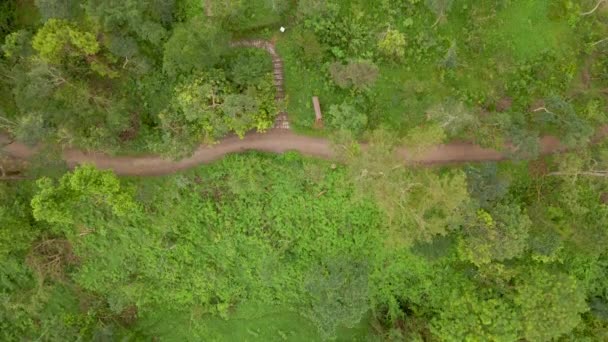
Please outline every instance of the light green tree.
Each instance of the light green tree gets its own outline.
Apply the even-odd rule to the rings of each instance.
[[[361,320],[364,314],[369,310],[368,293],[368,268],[364,262],[353,260],[349,260],[343,256],[331,258],[327,263],[311,271],[307,276],[305,288],[310,295],[310,307],[304,311],[306,316],[315,323],[324,338],[334,338],[338,327],[352,327]]]
[[[467,191],[465,175],[458,171],[439,174],[429,170],[413,170],[405,167],[402,157],[397,156],[395,148],[398,141],[393,133],[382,130],[377,130],[370,133],[367,146],[362,149],[352,149],[347,147],[348,143],[338,146],[338,152],[347,164],[356,187],[363,194],[372,195],[387,218],[387,224],[391,231],[390,243],[408,245],[416,241],[429,241],[437,235],[445,235],[462,222],[464,209],[469,200]]]
[[[389,28],[383,35],[382,39],[378,43],[378,48],[381,54],[388,58],[398,61],[404,58],[405,54],[406,40],[404,34],[397,30]]]
[[[351,132],[356,136],[360,134],[367,127],[367,116],[358,110],[352,105],[344,101],[341,105],[331,105],[327,115],[327,125],[332,128],[340,130],[345,130]]]
[[[521,277],[516,289],[515,303],[520,307],[523,327],[523,337],[530,341],[547,341],[558,338],[571,330],[581,322],[581,314],[588,310],[584,290],[573,277],[559,273],[553,273],[539,268],[529,268]]]
[[[100,51],[100,46],[96,38],[94,33],[80,30],[67,21],[59,19],[50,19],[44,25],[35,35],[32,43],[35,50],[37,50],[41,58],[50,63],[58,64],[67,57],[84,57],[94,55]]]
[[[441,298],[441,303],[438,307],[437,314],[431,321],[431,332],[441,340],[476,341],[514,341],[519,339],[521,328],[521,317],[512,301],[497,293],[475,287],[471,282],[456,275],[455,274],[448,284],[441,284],[449,288],[445,293],[434,293],[435,300]]]
[[[463,228],[463,236],[459,249],[464,258],[472,262],[477,265],[485,264],[495,261],[501,262],[521,255],[527,246],[527,239],[529,230],[532,224],[526,213],[516,206],[499,204],[489,212],[479,209],[475,218]]]
[[[77,233],[76,229],[80,226],[91,224],[107,215],[122,217],[133,214],[137,209],[137,205],[134,201],[129,190],[124,188],[114,174],[110,171],[100,171],[89,164],[78,168],[73,172],[65,175],[60,179],[58,184],[47,178],[40,178],[37,183],[39,189],[37,194],[33,197],[31,202],[34,218],[39,221],[45,221],[54,225],[69,236],[73,236]]]
[[[5,37],[4,45],[2,45],[2,49],[4,53],[4,56],[11,60],[16,60],[23,57],[27,57],[33,53],[31,45],[32,36],[30,32],[26,30],[20,30],[11,33]]]

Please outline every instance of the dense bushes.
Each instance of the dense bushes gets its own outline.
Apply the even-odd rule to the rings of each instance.
[[[26,131],[28,143],[43,142],[113,152],[161,152],[176,157],[187,155],[198,144],[218,138],[231,131],[241,135],[252,129],[264,130],[270,127],[276,112],[273,100],[275,91],[269,79],[271,68],[268,55],[263,63],[249,62],[256,67],[249,70],[243,63],[251,56],[251,52],[230,50],[228,45],[231,34],[230,18],[250,15],[250,6],[244,3],[236,4],[223,15],[220,8],[224,2],[209,2],[218,16],[191,15],[194,8],[186,3],[170,1],[143,2],[138,0],[98,2],[90,1],[77,6],[72,2],[45,1],[36,1],[42,18],[40,24],[33,24],[7,36],[3,46],[2,67],[7,77],[3,79],[4,99],[2,105],[12,133],[24,139]],[[216,70],[230,71],[230,76],[223,77],[222,94],[213,105],[223,106],[214,109],[217,120],[184,120],[178,124],[184,93],[204,90],[185,86],[189,79],[200,79],[202,74],[213,74]],[[280,14],[287,8],[283,5],[274,9]],[[193,94],[203,98],[209,94]]]
[[[568,156],[553,167],[566,176],[527,176],[527,169],[534,164],[490,164],[471,166],[464,170],[408,170],[394,167],[384,150],[391,142],[377,133],[369,150],[351,155],[344,167],[307,159],[291,153],[276,157],[256,153],[230,156],[216,164],[169,177],[141,180],[118,179],[111,173],[84,166],[57,179],[41,178],[35,187],[29,182],[2,186],[0,242],[2,302],[0,306],[3,340],[36,337],[45,329],[53,327],[50,341],[70,336],[88,339],[103,335],[119,338],[178,338],[196,340],[207,336],[224,341],[248,324],[262,324],[257,332],[266,338],[301,333],[316,341],[343,335],[347,339],[441,339],[535,340],[596,338],[607,332],[601,309],[606,302],[605,253],[607,212],[601,200],[606,184],[593,178],[569,176],[585,172],[587,165],[606,163],[600,156]],[[291,318],[279,329],[275,312]],[[300,328],[312,323],[319,332],[301,332]],[[348,331],[344,328],[358,325],[370,328]]]

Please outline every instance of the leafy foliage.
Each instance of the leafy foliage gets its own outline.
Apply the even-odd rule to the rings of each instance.
[[[268,81],[264,88],[258,89],[250,87],[243,93],[237,93],[227,80],[224,74],[217,69],[205,74],[196,74],[184,79],[176,86],[174,99],[172,103],[159,114],[165,141],[162,151],[176,158],[190,153],[200,143],[204,141],[211,142],[231,131],[242,137],[249,130],[255,128],[261,131],[271,127],[275,109],[272,85]]]
[[[163,59],[163,70],[171,76],[182,74],[187,74],[197,71],[202,71],[213,66],[219,62],[220,56],[227,45],[227,40],[225,35],[215,26],[201,18],[197,17],[182,25],[177,26],[169,39],[165,45]]]
[[[387,57],[398,61],[404,58],[405,54],[405,50],[406,44],[405,35],[397,30],[392,29],[388,29],[385,33],[383,37],[378,43],[378,49],[383,55]]]
[[[37,33],[32,42],[33,46],[39,53],[42,59],[50,63],[59,64],[65,56],[70,57],[82,57],[90,55],[95,55],[100,49],[99,45],[93,33],[87,32],[83,32],[78,30],[65,21],[57,19],[50,19],[45,24]]]
[[[349,131],[356,135],[360,134],[365,129],[368,120],[366,115],[358,111],[353,105],[347,103],[342,103],[340,106],[332,105],[327,114],[327,122],[329,127]]]
[[[521,255],[526,250],[528,233],[532,223],[525,213],[521,213],[520,208],[502,205],[498,205],[493,209],[491,214],[482,209],[479,209],[476,217],[465,230],[464,237],[462,241],[462,251],[464,258],[469,260],[476,265],[480,265],[495,261],[501,262]]]

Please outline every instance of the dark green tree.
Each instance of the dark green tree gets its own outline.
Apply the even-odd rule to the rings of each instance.
[[[226,34],[221,31],[220,27],[202,17],[195,17],[186,23],[176,26],[171,36],[164,46],[163,65],[163,69],[168,75],[173,76],[181,74],[189,74],[195,71],[204,71],[218,63],[222,54],[228,46],[228,38]]]

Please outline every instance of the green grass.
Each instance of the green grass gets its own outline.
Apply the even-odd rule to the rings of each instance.
[[[492,23],[493,30],[488,30],[484,39],[494,43],[494,49],[498,52],[502,50],[503,54],[506,47],[516,60],[523,60],[536,57],[546,50],[564,52],[571,46],[573,37],[571,29],[565,20],[554,21],[549,18],[549,1],[535,0],[518,1],[517,6],[511,6],[500,12]]]
[[[425,123],[427,109],[447,98],[452,98],[465,103],[473,113],[492,111],[498,102],[506,98],[512,99],[516,110],[525,110],[531,103],[569,87],[567,72],[583,67],[578,54],[582,48],[575,28],[569,21],[568,12],[555,14],[560,4],[545,0],[525,0],[507,3],[499,6],[493,1],[456,0],[445,20],[434,27],[435,15],[421,2],[413,6],[405,5],[391,13],[380,13],[381,6],[359,1],[341,2],[341,13],[351,15],[363,11],[379,35],[387,27],[395,27],[406,35],[406,59],[399,63],[387,63],[378,58],[374,39],[367,47],[380,69],[380,76],[368,95],[363,109],[368,116],[369,130],[379,126],[389,127],[404,136],[410,129]],[[289,104],[288,109],[292,125],[297,132],[315,135],[331,134],[331,129],[313,130],[314,114],[311,98],[318,95],[324,112],[333,104],[339,104],[345,100],[358,102],[357,96],[336,88],[326,71],[327,65],[335,60],[327,52],[329,47],[325,46],[325,57],[316,64],[305,64],[297,53],[299,47],[289,32],[279,41],[279,49],[285,60],[285,81]],[[439,66],[452,43],[456,48],[457,66],[449,71]],[[516,82],[521,82],[527,77],[528,84],[515,86]],[[292,31],[304,29],[299,26]],[[411,19],[407,25],[405,18]]]
[[[340,98],[332,84],[325,77],[324,66],[320,65],[315,69],[308,68],[302,63],[298,59],[293,50],[293,47],[290,41],[291,35],[289,34],[278,42],[277,47],[284,61],[284,81],[288,104],[287,111],[288,111],[290,123],[297,132],[313,135],[325,135],[325,131],[313,129],[315,114],[312,102],[312,96],[318,96],[323,111],[328,109],[331,104],[336,104],[341,102]]]

